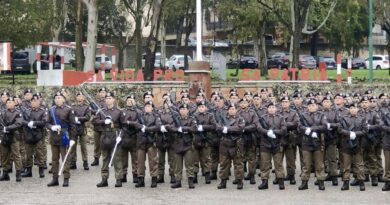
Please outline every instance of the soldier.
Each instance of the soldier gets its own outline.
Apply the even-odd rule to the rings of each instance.
[[[300,90],[298,90],[294,93],[293,98],[293,102],[292,109],[296,112],[299,117],[305,112],[306,112],[307,108],[303,103],[303,100],[304,102],[301,92],[300,94]],[[297,148],[298,146],[298,151],[300,159],[300,163],[301,171],[302,171],[304,165],[303,164],[304,158],[303,160],[302,147],[302,133],[299,132],[299,128],[297,131],[294,131],[294,135],[296,136],[295,140]]]
[[[0,116],[1,140],[1,149],[2,155],[1,162],[3,169],[3,174],[0,178],[0,181],[9,181],[10,179],[8,172],[11,170],[12,166],[11,153],[15,164],[16,174],[16,181],[20,182],[22,178],[21,176],[22,166],[22,159],[20,155],[20,134],[22,126],[23,121],[21,113],[15,109],[15,99],[12,97],[8,97],[5,102],[6,110],[0,111]]]
[[[244,119],[237,114],[237,109],[236,105],[232,103],[233,104],[228,105],[228,109],[227,116],[222,118],[222,123],[217,125],[217,132],[222,132],[222,135],[220,147],[220,169],[219,176],[221,181],[217,188],[220,189],[226,189],[226,183],[229,177],[232,160],[233,161],[235,178],[237,179],[237,189],[243,189],[243,180],[244,176],[243,161],[243,152],[242,131],[245,126]]]
[[[71,165],[71,169],[75,169],[77,168],[76,164],[77,158],[77,137],[80,143],[81,153],[83,162],[83,166],[84,170],[89,170],[88,161],[88,153],[86,144],[87,138],[87,130],[85,126],[85,123],[89,121],[91,117],[91,111],[90,106],[85,103],[85,97],[83,93],[81,92],[77,92],[76,95],[76,103],[72,105],[72,109],[74,110],[75,116],[75,132],[76,139],[75,144],[72,148],[71,154],[72,156]]]
[[[188,179],[188,185],[191,190],[195,188],[193,180],[194,180],[194,173],[193,150],[192,144],[193,138],[193,134],[197,128],[196,122],[193,118],[189,116],[189,108],[187,104],[182,104],[179,108],[179,112],[180,116],[174,116],[175,127],[168,127],[170,130],[167,131],[175,132],[176,134],[174,142],[175,154],[175,176],[176,182],[170,188],[178,188],[182,187],[181,180],[182,180],[183,164],[183,160],[184,162]]]
[[[159,162],[158,167],[158,176],[157,183],[164,183],[165,167],[166,159],[166,155],[168,156],[168,160],[170,180],[171,184],[175,183],[174,166],[175,155],[174,150],[173,144],[174,138],[174,134],[171,132],[166,132],[172,127],[174,127],[174,121],[172,115],[178,115],[178,112],[176,111],[174,106],[168,97],[164,102],[163,106],[160,110],[160,114],[161,122],[160,131],[157,137],[156,145],[158,149]]]
[[[382,126],[381,120],[378,114],[370,109],[370,99],[368,96],[364,96],[361,101],[361,109],[359,113],[364,119],[367,126],[368,131],[365,136],[364,135],[362,139],[363,153],[363,158],[365,165],[365,175],[367,180],[369,174],[371,177],[371,182],[372,186],[378,186],[378,178],[379,170],[376,166],[377,162],[377,157],[375,153],[375,147],[380,146],[380,130]],[[350,186],[356,185],[357,181],[355,180]]]
[[[29,116],[29,121],[24,121],[25,130],[24,128],[25,133],[25,137],[26,153],[27,154],[26,161],[26,169],[24,173],[22,173],[22,177],[32,177],[33,155],[35,156],[34,159],[39,168],[39,174],[40,178],[44,178],[44,155],[42,147],[45,133],[44,131],[48,118],[48,114],[46,110],[40,107],[40,99],[38,95],[33,95],[31,102],[31,112]]]
[[[47,152],[46,139],[48,139],[48,136],[49,134],[47,129],[44,129],[43,131],[44,133],[42,141],[42,143],[37,145],[39,147],[36,149],[42,150],[44,163],[44,169],[47,169]],[[43,98],[42,93],[38,92],[34,94],[34,95],[38,96],[40,101],[40,108],[44,109],[48,114],[48,109]]]
[[[251,109],[248,108],[249,103],[247,99],[245,98],[244,98],[239,101],[240,107],[239,112],[238,110],[238,115],[244,119],[245,125],[243,132],[242,138],[244,145],[244,151],[243,149],[244,158],[248,163],[248,174],[246,178],[245,176],[245,180],[250,180],[250,184],[254,184],[256,183],[255,179],[256,165],[256,149],[255,140],[256,138],[255,133],[258,126],[259,119],[255,111]]]
[[[385,184],[382,189],[382,191],[390,191],[390,113],[388,112],[385,113],[384,112],[382,118],[384,122],[383,124],[384,138],[383,143],[383,147],[385,159],[385,163],[384,178]]]
[[[102,158],[103,162],[101,170],[102,180],[101,182],[97,184],[97,188],[103,187],[107,187],[108,183],[107,181],[109,177],[109,163],[112,157],[115,171],[115,176],[116,180],[115,187],[122,187],[122,179],[123,175],[122,171],[123,169],[122,162],[120,156],[119,151],[114,152],[115,144],[119,144],[121,140],[121,135],[117,133],[120,129],[120,117],[123,115],[121,110],[118,109],[115,105],[115,97],[113,93],[106,93],[105,101],[106,107],[102,109],[102,111],[95,116],[92,121],[95,126],[101,127],[103,131],[101,136],[100,143]],[[120,150],[120,145],[118,145],[118,150]]]
[[[74,112],[71,107],[65,104],[65,98],[63,94],[57,91],[54,96],[54,101],[55,105],[49,109],[49,118],[46,126],[50,131],[50,140],[52,155],[52,171],[53,177],[52,181],[47,185],[50,187],[59,185],[58,179],[59,169],[60,163],[59,165],[60,155],[64,159],[66,153],[69,145],[75,143],[74,128]],[[70,163],[69,157],[64,163],[65,163],[63,172],[64,176],[63,187],[68,187],[69,185],[70,171],[69,173]]]
[[[365,134],[363,127],[365,127],[364,118],[358,115],[358,111],[359,109],[357,104],[350,104],[349,107],[349,114],[340,118],[340,123],[341,125],[338,130],[341,139],[340,150],[343,156],[343,163],[344,167],[343,174],[343,185],[340,190],[349,190],[349,183],[352,163],[355,167],[355,173],[357,176],[358,184],[360,187],[360,191],[365,191],[364,178],[364,168],[362,152],[362,138]]]
[[[8,92],[5,91],[1,93],[0,109],[1,110],[5,110],[7,109],[6,106],[7,99],[11,96],[10,95]]]
[[[138,124],[135,126],[138,128],[136,148],[137,148],[137,169],[138,181],[135,186],[136,188],[145,187],[145,181],[144,183],[145,173],[145,169],[146,155],[148,156],[150,176],[152,177],[151,188],[157,187],[158,165],[158,160],[157,149],[155,145],[155,134],[160,128],[161,123],[159,117],[153,112],[154,106],[152,101],[146,101],[144,109],[144,113],[138,115]]]
[[[332,105],[332,100],[330,96],[325,96],[327,97],[323,98],[322,105],[322,112],[325,116],[327,121],[325,132],[324,131],[325,137],[325,158],[328,163],[328,176],[326,177],[326,181],[332,181],[332,186],[336,186],[338,185],[337,172],[337,148],[338,140],[336,132],[338,128],[339,125],[338,120],[338,115]]]
[[[281,141],[283,148],[284,154],[286,158],[286,165],[287,175],[285,179],[290,181],[290,184],[296,184],[295,176],[296,166],[296,154],[297,150],[296,143],[297,132],[296,131],[298,126],[299,120],[298,114],[293,110],[290,107],[290,97],[286,96],[281,99],[281,109],[279,112],[284,118],[286,122],[287,130],[287,134],[285,139],[282,138]]]
[[[103,131],[103,127],[101,126],[96,125],[92,123],[94,126],[94,134],[93,132],[94,140],[94,160],[91,164],[91,166],[98,166],[99,164],[99,159],[101,154],[101,150],[100,146],[101,142],[101,136]],[[99,89],[99,94],[98,92],[99,99],[98,97],[97,103],[100,108],[101,109],[105,107],[105,98],[107,94],[107,89],[103,87]],[[91,113],[94,115],[98,114],[94,111],[94,112]]]
[[[137,168],[137,151],[136,147],[137,135],[136,127],[138,120],[138,116],[137,118],[138,109],[137,109],[134,95],[130,95],[126,97],[126,107],[122,110],[123,114],[120,119],[122,127],[122,139],[121,146],[119,151],[121,156],[123,168],[123,175],[122,182],[126,183],[127,181],[128,168],[129,164],[128,162],[129,158],[129,153],[131,158],[131,167],[132,171],[133,183],[138,183]]]
[[[210,185],[211,181],[210,176],[211,166],[210,149],[210,145],[213,139],[211,132],[215,130],[216,126],[216,123],[214,115],[208,111],[205,100],[198,102],[198,107],[197,112],[193,115],[196,121],[197,127],[197,132],[195,132],[194,140],[193,145],[194,143],[194,155],[195,177],[195,181],[197,181],[197,174],[199,170],[199,162],[204,165],[203,169],[205,173],[205,183]]]
[[[324,153],[323,144],[324,142],[322,134],[323,133],[327,123],[326,118],[322,113],[318,112],[318,106],[315,100],[312,99],[308,101],[308,112],[301,115],[301,122],[299,125],[299,129],[303,135],[302,143],[303,165],[301,177],[303,183],[299,186],[299,190],[303,190],[308,189],[308,181],[310,177],[311,170],[311,166],[314,158],[314,164],[316,177],[318,182],[319,190],[325,190],[324,182],[325,178],[324,157]]]

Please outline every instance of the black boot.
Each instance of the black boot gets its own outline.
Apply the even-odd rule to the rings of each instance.
[[[138,178],[137,174],[133,174],[133,183],[138,183]]]
[[[325,190],[324,181],[322,180],[318,180],[319,191],[320,190]]]
[[[108,185],[107,178],[103,177],[101,182],[97,184],[97,186],[98,188],[103,187],[107,187]]]
[[[44,167],[39,167],[39,176],[40,178],[44,178],[45,174],[44,173]]]
[[[317,179],[314,183],[314,185],[318,186],[319,184]]]
[[[377,176],[371,176],[371,182],[372,186],[378,186],[378,180]]]
[[[304,180],[303,179],[302,184],[297,188],[300,190],[304,190],[308,189],[308,181]]]
[[[9,181],[10,179],[10,178],[7,171],[3,171],[3,175],[0,177],[0,181]]]
[[[210,180],[217,180],[217,171],[212,171],[210,176]]]
[[[84,170],[89,170],[88,161],[86,160],[84,161],[83,162],[83,166]]]
[[[275,177],[274,181],[273,179],[273,184],[276,185],[279,183],[277,178]]]
[[[360,181],[359,185],[360,189],[360,191],[365,191],[365,186],[364,181]]]
[[[255,177],[256,176],[252,175],[250,177],[250,184],[253,184],[251,185],[256,184]]]
[[[236,185],[238,183],[238,179],[234,179],[232,183]]]
[[[334,186],[338,186],[338,180],[337,176],[333,176],[332,179],[332,185]]]
[[[383,179],[383,174],[378,174],[378,182],[382,183],[386,182],[384,178]]]
[[[135,186],[136,188],[145,187],[144,177],[138,177],[138,181],[136,185]]]
[[[284,190],[285,189],[284,180],[283,178],[279,178],[278,180],[279,184],[279,188],[280,190]]]
[[[159,175],[157,181],[157,183],[164,183],[164,175]]]
[[[296,176],[292,175],[290,177],[290,183],[291,185],[295,185],[296,183],[295,177]]]
[[[122,179],[116,179],[115,187],[122,187]]]
[[[239,190],[243,189],[243,180],[241,179],[240,178],[237,182],[237,189]]]
[[[21,171],[16,171],[16,182],[21,182],[22,178],[21,173]]]
[[[205,182],[206,184],[210,184],[211,183],[210,176],[210,172],[206,172],[205,175]]]
[[[343,183],[343,186],[341,188],[342,191],[347,190],[349,190],[349,180],[345,180]]]
[[[332,181],[333,179],[333,177],[329,174],[328,174],[325,179],[325,181]]]
[[[244,180],[247,180],[245,181],[250,180],[250,176],[251,178],[250,174],[247,174],[244,178]]]
[[[262,183],[258,186],[258,189],[261,190],[268,189],[268,180],[266,179],[262,179]]]
[[[63,187],[68,187],[69,185],[69,178],[64,178],[63,185]]]
[[[53,175],[52,181],[48,184],[46,185],[49,187],[55,186],[59,186],[58,177],[59,176],[55,177]]]
[[[386,181],[384,187],[383,186],[382,191],[390,191],[390,181]]]
[[[152,177],[151,186],[151,188],[156,188],[157,186],[157,177]]]
[[[193,178],[193,182],[194,184],[198,184],[198,180],[197,173],[195,173],[195,176]]]
[[[357,178],[353,178],[355,179],[351,182],[350,186],[359,186],[359,182],[360,183],[358,179]]]
[[[189,177],[188,180],[188,184],[190,189],[194,189],[195,188],[194,183],[196,176],[195,178],[193,177]]]
[[[72,161],[71,164],[70,169],[72,170],[76,170],[77,168],[77,166],[76,161]]]
[[[32,168],[31,167],[28,167],[24,170],[26,171],[22,173],[21,176],[24,177],[32,177]]]
[[[122,180],[121,178],[122,183],[126,183],[127,181],[127,174],[123,174]]]
[[[220,183],[217,188],[220,189],[226,189],[226,185],[227,181],[226,179],[222,179]]]
[[[172,175],[170,177],[170,184],[174,184],[176,181],[175,177],[176,176]]]
[[[98,166],[99,164],[99,158],[94,158],[94,160],[91,164],[91,166]]]
[[[171,188],[177,189],[175,188],[181,188],[182,187],[181,180],[176,180],[174,184],[171,185]]]
[[[365,174],[365,177],[364,182],[369,182],[370,180],[369,174]]]

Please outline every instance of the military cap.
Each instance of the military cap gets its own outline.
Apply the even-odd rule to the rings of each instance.
[[[317,104],[316,100],[312,99],[311,99],[308,101],[308,105],[315,104]]]
[[[80,91],[78,92],[76,92],[76,96],[85,95]]]
[[[135,96],[133,95],[129,95],[126,97],[126,101],[128,99],[134,99],[135,101]]]
[[[54,98],[58,96],[60,96],[64,98],[65,98],[65,97],[62,92],[58,91],[54,94]]]
[[[229,103],[227,107],[229,109],[232,107],[236,108],[236,105],[233,103]]]
[[[368,89],[370,90],[365,91],[364,95],[365,93],[367,95],[368,94],[372,94],[373,93],[372,90]]]
[[[353,103],[345,105],[346,109],[347,107],[348,109],[353,107],[358,108],[359,107],[357,103]]]
[[[144,93],[143,98],[146,98],[144,97],[149,96],[154,97],[154,96],[151,91],[148,91]]]
[[[110,92],[107,92],[106,97],[106,98],[109,97],[115,98],[115,97],[114,93]]]
[[[363,96],[361,100],[360,101],[360,102],[369,101],[370,101],[369,97],[367,96]]]
[[[231,92],[230,95],[230,97],[235,96],[239,97],[237,96],[239,95],[235,92]]]
[[[244,96],[248,95],[252,96],[252,94],[249,90],[248,92],[245,92]]]
[[[197,105],[198,106],[206,105],[206,102],[202,100],[203,101],[198,102]]]
[[[388,97],[388,94],[386,93],[381,93],[378,97],[379,99],[383,97]]]
[[[276,108],[276,103],[272,102],[268,104],[267,107],[267,108],[271,106],[275,106]]]
[[[332,97],[330,95],[326,95],[323,99],[322,102],[324,102],[326,100],[332,101]]]
[[[303,95],[299,92],[295,92],[293,96],[293,98],[301,98],[302,96]]]
[[[306,96],[307,98],[314,97],[315,97],[314,93],[313,92],[309,92]]]
[[[31,100],[33,101],[34,100],[39,100],[41,98],[36,94],[33,95]]]
[[[185,98],[189,98],[189,95],[187,94],[183,94],[181,97],[181,99]]]
[[[1,93],[1,96],[5,95],[9,97],[11,95],[7,92],[5,91]]]
[[[237,91],[237,88],[233,87],[235,88],[230,89],[230,91],[228,92],[232,93],[233,92],[237,93],[238,89]]]
[[[8,97],[6,101],[6,102],[10,101],[14,101],[15,103],[15,97],[11,97],[13,96],[9,97]]]
[[[280,101],[289,101],[292,99],[288,96],[285,96],[281,98]]]
[[[33,90],[31,88],[27,88],[24,90],[24,94],[31,93],[33,93]]]
[[[248,99],[244,98],[242,98],[238,101],[240,102],[238,103],[245,102],[243,101],[248,102]]]
[[[102,92],[102,91],[106,92],[109,91],[104,87],[101,88],[97,91]]]
[[[180,109],[188,109],[188,105],[184,103],[180,105],[179,108]]]

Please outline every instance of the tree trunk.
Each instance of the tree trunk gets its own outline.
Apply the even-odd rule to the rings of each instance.
[[[97,0],[82,0],[87,4],[88,14],[88,27],[87,44],[86,57],[84,65],[84,71],[94,71],[95,62],[96,54],[97,34],[97,25],[98,15],[97,4]]]
[[[84,55],[82,44],[83,40],[83,5],[81,1],[76,0],[75,5],[75,39],[76,45],[75,54],[76,66],[76,70],[80,70],[81,71],[83,67]]]
[[[135,58],[136,56],[135,67],[136,69],[140,69],[142,66],[142,26],[142,22],[143,12],[141,8],[142,0],[137,0],[136,16],[135,23],[135,45],[136,43]]]
[[[312,35],[311,42],[311,55],[313,56],[317,56],[317,54],[318,46],[317,48],[318,43],[318,39],[319,37],[318,32],[316,32]]]
[[[259,42],[259,35],[258,33],[254,35],[253,38],[253,52],[255,57],[258,62],[260,62]]]
[[[118,71],[120,71],[124,69],[124,54],[125,46],[121,45],[119,46],[118,47]]]
[[[298,68],[299,64],[299,58],[300,48],[301,30],[296,28],[296,30],[294,32],[293,36],[292,49],[292,53],[293,53],[291,66],[295,68]]]
[[[175,48],[175,52],[178,53],[180,52],[181,43],[182,39],[183,29],[184,18],[180,18],[178,24],[178,29],[176,31],[176,37]]]
[[[259,64],[261,71],[261,75],[264,76],[268,75],[267,60],[266,45],[264,36],[265,32],[266,25],[266,21],[263,21],[263,25],[260,27],[259,36],[261,36],[260,41],[260,50],[259,54],[260,54]]]

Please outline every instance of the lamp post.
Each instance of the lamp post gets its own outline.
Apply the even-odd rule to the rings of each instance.
[[[196,36],[197,40],[196,51],[196,60],[198,61],[202,61],[202,5],[201,0],[196,0]]]

